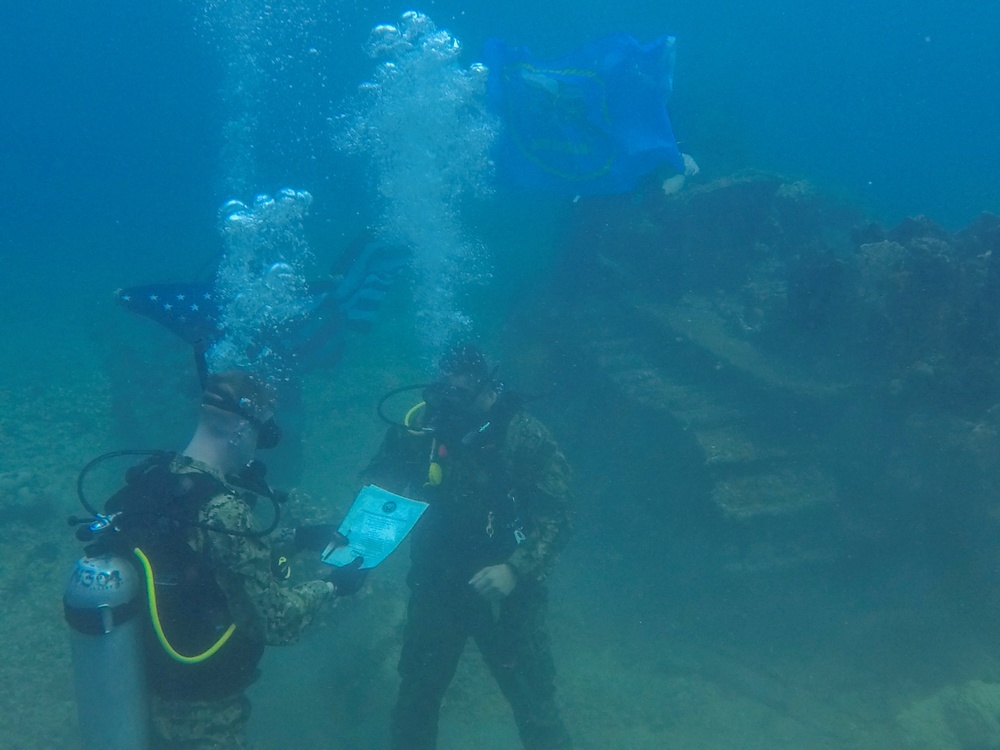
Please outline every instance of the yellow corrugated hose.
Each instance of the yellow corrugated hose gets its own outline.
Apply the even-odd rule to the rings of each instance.
[[[420,431],[411,429],[411,422],[418,412],[422,410],[426,405],[425,401],[421,401],[408,410],[404,418],[403,423],[410,433],[416,435],[424,434]]]
[[[435,486],[440,485],[443,479],[443,473],[441,465],[437,461],[434,454],[438,444],[436,440],[432,442],[432,449],[428,472],[428,484]],[[425,434],[421,431],[411,429],[411,423],[415,416],[426,406],[426,402],[422,401],[415,405],[408,411],[404,417],[403,423],[410,434],[419,436]]]
[[[237,627],[232,623],[215,644],[203,653],[193,656],[186,656],[178,653],[168,641],[160,623],[158,612],[152,567],[147,557],[139,548],[135,548],[133,552],[139,560],[145,572],[147,596],[152,625],[159,641],[168,655],[179,662],[187,664],[195,664],[206,660],[216,653],[228,640]]]

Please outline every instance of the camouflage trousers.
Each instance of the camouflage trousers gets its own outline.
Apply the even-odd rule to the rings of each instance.
[[[521,585],[500,605],[498,614],[486,601],[467,588],[417,586],[412,589],[399,668],[401,683],[392,719],[392,745],[395,750],[432,750],[436,747],[439,713],[443,697],[454,676],[466,642],[470,636],[474,639],[489,669],[511,706],[523,745],[530,750],[567,750],[572,745],[555,703],[554,668],[544,623],[547,604],[546,590],[536,585]]]
[[[184,701],[164,698],[153,695],[151,701],[151,713],[154,739],[153,746],[157,750],[248,750],[246,728],[250,714],[250,704],[246,696],[241,693],[236,695],[212,701]]]

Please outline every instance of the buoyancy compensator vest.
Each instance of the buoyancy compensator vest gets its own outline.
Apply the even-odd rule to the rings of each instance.
[[[205,504],[220,494],[234,491],[217,478],[200,470],[181,473],[170,470],[174,455],[156,456],[128,470],[125,486],[107,501],[106,512],[117,515],[116,526],[129,546],[139,549],[145,577],[152,577],[153,591],[149,592],[152,614],[144,631],[144,649],[150,689],[163,697],[182,697],[188,700],[207,700],[240,692],[254,681],[265,644],[233,628],[225,594],[216,582],[214,570],[206,552],[191,546],[192,530],[203,526],[198,517]]]

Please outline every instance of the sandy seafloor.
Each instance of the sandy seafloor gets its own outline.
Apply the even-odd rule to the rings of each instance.
[[[558,672],[559,701],[578,747],[693,750],[963,748],[994,748],[998,691],[989,678],[1000,673],[991,637],[968,624],[947,595],[948,580],[935,580],[917,596],[872,588],[837,562],[738,566],[683,520],[684,492],[699,502],[683,459],[661,450],[663,436],[591,378],[582,375],[534,406],[560,439],[577,471],[577,533],[552,576],[550,626]],[[0,640],[0,748],[77,748],[67,634],[61,615],[60,593],[79,548],[64,518],[77,510],[74,485],[79,467],[100,452],[126,447],[181,447],[188,431],[197,397],[187,351],[166,333],[115,308],[101,284],[62,284],[41,295],[23,286],[4,299],[0,333],[17,366],[6,368],[0,381],[0,479],[3,496]],[[384,746],[405,605],[405,552],[400,552],[372,577],[364,593],[325,612],[299,645],[268,651],[262,679],[253,688],[252,734],[260,748],[320,747],[368,749]],[[302,387],[308,408],[297,417],[302,455],[286,447],[276,466],[300,464],[291,521],[341,513],[355,486],[355,475],[378,444],[382,428],[373,415],[376,398],[392,387],[425,377],[419,347],[405,324],[405,305],[390,303],[374,333],[355,341],[338,369],[308,374]],[[441,750],[502,750],[519,746],[507,706],[470,647],[441,714]],[[553,371],[552,330],[537,324],[548,304],[542,291],[527,292],[518,314],[497,321],[496,346],[513,382],[547,383]],[[628,518],[636,492],[646,502],[663,495],[663,516]],[[955,725],[982,744],[955,743]]]

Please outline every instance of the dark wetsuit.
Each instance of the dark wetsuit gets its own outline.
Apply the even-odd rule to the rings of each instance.
[[[393,427],[364,474],[364,479],[397,493],[430,503],[414,531],[411,542],[410,599],[400,665],[401,684],[392,724],[393,747],[399,750],[425,750],[436,747],[439,708],[468,638],[472,637],[510,704],[525,748],[540,750],[571,747],[554,700],[554,672],[545,625],[547,596],[543,581],[569,530],[569,466],[544,425],[519,408],[505,409],[502,399],[491,411],[492,424],[470,445],[439,445],[429,437]],[[470,587],[469,579],[482,568],[504,563],[511,566],[519,583],[497,609]],[[427,482],[431,456],[441,468],[441,483],[435,487]]]

